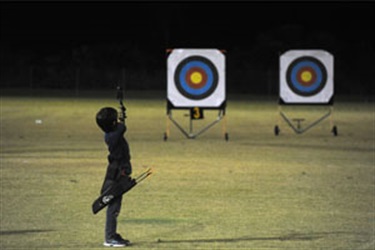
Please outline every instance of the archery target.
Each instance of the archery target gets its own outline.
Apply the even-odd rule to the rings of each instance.
[[[169,55],[168,62],[168,99],[175,107],[217,107],[221,105],[225,99],[225,79],[224,66],[225,60],[224,56],[219,50],[213,49],[176,49]]]
[[[280,58],[280,96],[285,103],[329,103],[333,95],[333,56],[327,52],[322,50],[294,50],[284,53]]]

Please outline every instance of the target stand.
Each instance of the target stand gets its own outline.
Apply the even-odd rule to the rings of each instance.
[[[164,140],[168,139],[170,135],[170,121],[189,139],[193,139],[200,135],[218,123],[223,120],[223,133],[226,140],[228,140],[228,134],[226,131],[226,119],[225,112],[226,108],[225,85],[225,60],[224,51],[216,49],[169,49],[167,52],[167,116],[167,128],[164,134]],[[203,112],[218,111],[217,117],[211,122],[194,132],[194,122],[204,119]],[[173,115],[173,110],[187,110],[191,113],[183,116],[189,116],[189,128],[185,128]]]
[[[312,121],[307,125],[302,126],[306,119],[300,117],[296,118],[290,118],[282,108],[285,104],[280,99],[279,101],[278,112],[280,116],[293,131],[297,134],[301,134],[309,130],[317,125],[327,119],[329,119],[332,134],[336,136],[338,135],[338,131],[337,127],[334,123],[333,118],[333,103],[329,105],[325,105],[326,109],[327,108],[325,112],[320,116]],[[280,118],[279,121],[277,125],[275,125],[274,129],[274,133],[276,136],[280,134],[281,130],[278,124],[281,124]]]
[[[227,132],[225,111],[226,105],[225,101],[219,108],[202,108],[198,107],[188,108],[184,108],[174,107],[168,99],[167,101],[167,120],[166,131],[164,134],[164,141],[167,141],[170,135],[170,122],[175,125],[184,136],[189,139],[194,139],[205,132],[216,124],[222,121],[222,132],[225,140],[228,141],[229,139],[229,135]],[[204,112],[217,111],[217,115],[216,119],[215,119],[204,126],[194,131],[194,122],[200,120],[204,119]],[[189,117],[189,127],[184,126],[178,121],[173,116],[173,109],[178,110],[186,110],[190,113],[185,114],[184,117]]]
[[[333,122],[333,56],[329,53],[323,50],[290,50],[280,56],[280,80],[279,114],[283,119],[296,134],[301,134],[309,130],[328,118],[330,118],[331,131],[335,137],[339,133]],[[321,106],[328,108],[323,114],[306,126],[302,126],[302,123],[305,122],[305,118],[289,118],[286,113],[281,108],[286,105],[294,106]],[[275,136],[280,134],[280,127],[275,124],[274,131]]]

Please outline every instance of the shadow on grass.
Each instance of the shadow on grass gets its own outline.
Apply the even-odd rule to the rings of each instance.
[[[50,229],[45,230],[39,229],[32,229],[30,230],[14,230],[4,231],[0,231],[0,235],[19,235],[23,234],[38,233],[46,233],[54,231],[55,230],[48,230]]]
[[[246,241],[311,241],[320,239],[330,235],[352,234],[348,232],[321,232],[319,233],[297,233],[280,236],[260,237],[247,237],[231,238],[209,239],[197,239],[175,240],[166,240],[158,239],[156,243],[160,244],[164,244],[191,243],[212,243],[217,242],[228,243]]]

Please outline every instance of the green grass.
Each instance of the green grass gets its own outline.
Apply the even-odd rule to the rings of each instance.
[[[333,120],[338,129],[338,137],[332,136],[330,120],[324,121],[305,133],[296,135],[280,118],[276,102],[268,100],[253,100],[250,96],[248,100],[229,100],[226,119],[229,141],[225,141],[223,135],[224,120],[195,139],[186,139],[176,127],[170,124],[170,134],[167,141],[162,140],[167,124],[165,99],[130,99],[126,101],[128,112],[128,129],[127,138],[130,143],[134,176],[140,173],[148,166],[154,168],[154,174],[124,196],[123,208],[119,218],[119,232],[134,243],[132,249],[367,249],[375,248],[375,232],[374,107],[373,103],[335,102]],[[98,194],[105,174],[107,153],[102,134],[95,124],[94,115],[103,106],[117,106],[116,100],[109,98],[65,98],[1,97],[1,222],[0,249],[88,249],[102,248],[104,233],[104,211],[94,216],[91,212],[91,204]],[[284,111],[293,116],[306,118],[305,125],[325,111],[321,107],[286,107]],[[206,111],[204,120],[195,122],[194,129],[199,129],[216,117],[216,111]],[[188,128],[188,119],[183,111],[174,111],[174,118]],[[273,130],[277,123],[281,129],[280,136],[275,136]],[[40,125],[35,120],[43,120]]]

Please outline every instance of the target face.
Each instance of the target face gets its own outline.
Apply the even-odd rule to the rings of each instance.
[[[285,103],[328,103],[333,95],[333,57],[327,52],[319,50],[306,50],[298,51],[294,50],[286,53],[280,57],[280,96]]]
[[[168,59],[168,98],[174,106],[181,107],[216,107],[221,105],[225,99],[224,72],[224,56],[219,50],[197,49],[175,49],[170,55]]]
[[[218,84],[218,73],[216,68],[214,64],[210,61],[204,57],[200,56],[192,56],[183,60],[177,67],[174,74],[174,80],[177,88],[181,94],[188,98],[196,100],[201,100],[211,95],[215,91]]]

